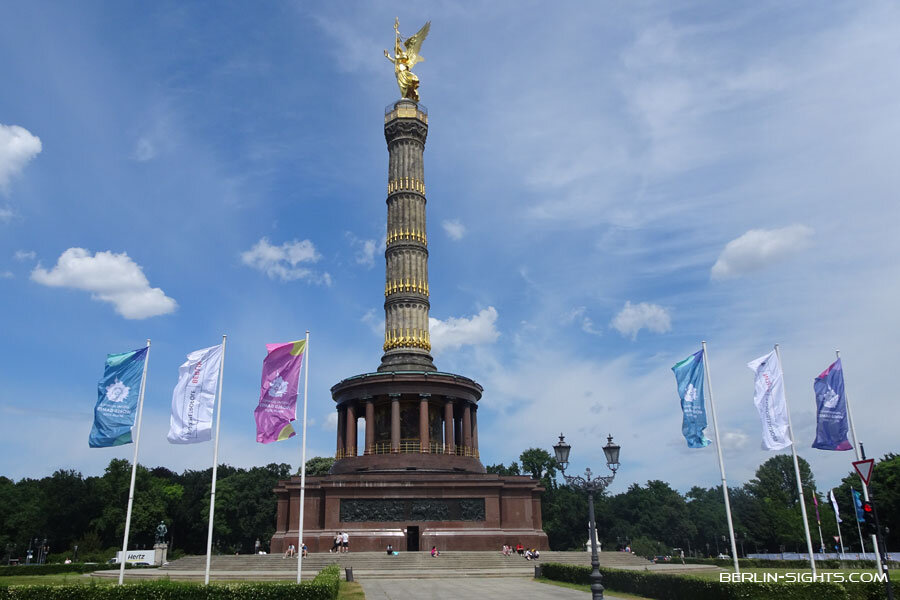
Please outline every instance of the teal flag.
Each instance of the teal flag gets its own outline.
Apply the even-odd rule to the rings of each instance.
[[[116,354],[109,354],[106,360],[104,374],[98,384],[98,398],[94,411],[94,420],[89,439],[89,447],[109,447],[132,443],[132,429],[134,425],[144,364],[149,349],[145,347],[138,350]]]
[[[672,369],[675,375],[683,414],[682,432],[690,448],[702,448],[707,446],[712,442],[704,436],[704,431],[707,426],[704,389],[705,377],[703,357],[703,349],[674,365]]]

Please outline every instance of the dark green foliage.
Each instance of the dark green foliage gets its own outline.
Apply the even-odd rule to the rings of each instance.
[[[503,465],[502,463],[486,466],[486,472],[496,474],[503,476],[513,476],[521,474],[518,463],[513,460],[508,467]]]
[[[314,457],[306,462],[306,476],[314,476],[327,475],[329,472],[335,461],[335,457]],[[296,475],[301,475],[299,467]]]
[[[30,543],[34,547],[46,538],[50,549],[48,562],[61,562],[67,558],[75,559],[74,546],[79,545],[77,560],[103,562],[112,557],[121,546],[131,469],[130,462],[114,458],[101,476],[85,477],[74,471],[59,471],[40,480],[26,479],[15,482],[0,476],[0,550],[6,563],[7,554],[23,561]],[[136,474],[136,484],[129,547],[135,549],[152,547],[156,526],[163,519],[169,529],[170,557],[180,552],[196,554],[205,552],[211,477],[211,469],[200,471],[186,471],[180,475],[161,467],[149,469],[139,465]],[[274,530],[276,505],[273,489],[279,480],[290,477],[291,469],[288,464],[271,464],[243,470],[220,464],[218,471],[215,546],[217,552],[252,551],[257,538],[265,549]]]
[[[120,586],[106,585],[17,586],[0,587],[0,600],[288,600],[336,600],[340,584],[340,573],[338,565],[332,565],[322,570],[313,580],[299,584],[285,583],[252,583],[199,585],[191,583],[168,581],[158,581]]]
[[[872,600],[883,597],[883,587],[878,584],[843,584],[823,582],[807,583],[755,583],[749,582],[727,583],[683,576],[608,569],[601,569],[603,587],[613,592],[631,593],[656,600],[681,600],[687,598],[695,600],[768,600],[775,598],[782,600]],[[542,576],[548,579],[572,583],[590,585],[590,567],[545,563],[542,567]]]

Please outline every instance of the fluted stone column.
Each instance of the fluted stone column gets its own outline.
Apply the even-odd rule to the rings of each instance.
[[[342,406],[338,408],[337,431],[337,452],[339,457],[343,457],[345,450],[345,436],[346,414],[346,408]]]
[[[421,452],[428,452],[430,444],[429,423],[429,400],[430,394],[419,394],[420,398],[419,411],[419,427],[420,449]]]
[[[426,206],[423,156],[428,127],[427,115],[423,107],[408,99],[401,99],[391,107],[385,117],[384,131],[389,154],[389,173],[387,191],[387,220],[385,310],[385,334],[384,353],[379,371],[436,371],[430,352],[431,348],[428,319],[430,306],[427,265]]]
[[[391,451],[395,453],[399,452],[400,444],[400,394],[390,394],[391,402]]]
[[[472,432],[471,409],[470,404],[466,401],[463,411],[462,425],[463,431],[463,444],[468,449],[472,449]]]
[[[462,431],[462,421],[460,416],[454,413],[454,440],[457,451],[459,448],[464,446]],[[454,412],[456,413],[456,409]]]
[[[374,452],[375,428],[374,403],[372,398],[365,398],[365,417],[366,425],[364,454],[370,454]]]
[[[444,407],[444,451],[448,453],[454,452],[453,419],[454,408],[452,398],[447,398]]]
[[[473,446],[476,451],[478,450],[478,437],[477,414],[477,407],[473,407],[472,414],[472,426]]]
[[[347,408],[346,427],[346,440],[345,444],[347,456],[357,456],[357,424],[356,407],[354,403],[350,403]]]

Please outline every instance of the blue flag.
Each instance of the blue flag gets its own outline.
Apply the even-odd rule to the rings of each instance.
[[[865,516],[862,507],[862,501],[860,493],[856,491],[851,488],[851,492],[853,497],[856,514],[857,521],[861,523],[865,521]]]
[[[109,354],[106,360],[104,374],[98,384],[98,399],[94,411],[94,420],[89,439],[89,447],[109,447],[132,443],[132,428],[134,424],[144,364],[149,348],[145,347],[138,350],[117,354]]]
[[[704,376],[703,349],[674,365],[672,369],[675,374],[683,415],[682,432],[690,448],[702,448],[708,446],[711,442],[705,437],[703,432],[707,426],[704,399]]]
[[[847,439],[849,425],[841,362],[839,358],[815,379],[814,386],[817,408],[817,424],[816,437],[812,447],[817,449],[842,451],[854,448]]]

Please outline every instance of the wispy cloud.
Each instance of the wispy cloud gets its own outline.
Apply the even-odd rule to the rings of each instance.
[[[18,261],[33,260],[36,258],[36,253],[33,251],[17,250],[14,254],[14,258]]]
[[[597,330],[592,319],[586,314],[587,308],[583,306],[571,310],[564,318],[563,321],[567,323],[577,322],[580,324],[581,330],[592,335],[603,335],[603,331]]]
[[[299,265],[317,263],[321,257],[310,240],[295,240],[276,246],[271,244],[267,238],[263,237],[249,250],[245,251],[240,255],[243,263],[264,273],[271,279],[278,279],[284,282],[298,280],[302,280],[330,285],[331,277],[327,272],[319,273],[311,268]]]
[[[12,177],[19,174],[34,157],[41,152],[42,148],[41,140],[26,129],[17,125],[8,125],[0,124],[0,191],[5,191]]]
[[[172,313],[177,309],[177,302],[168,296],[159,288],[152,288],[142,270],[126,253],[116,254],[109,251],[99,252],[93,255],[87,250],[80,248],[68,248],[59,258],[56,265],[49,271],[39,265],[31,272],[31,279],[39,284],[52,287],[67,287],[91,292],[93,298],[113,305],[117,313],[128,319],[142,319]]]
[[[445,220],[442,222],[442,226],[447,235],[452,239],[456,241],[460,240],[466,235],[466,227],[457,219],[452,220]]]
[[[671,330],[671,319],[667,310],[659,305],[643,302],[636,304],[626,301],[625,305],[619,313],[612,319],[611,326],[624,336],[636,339],[638,333],[642,328],[657,333],[664,333]]]
[[[752,229],[727,244],[711,269],[711,278],[716,279],[724,279],[741,276],[780,261],[790,255],[806,248],[811,244],[813,229],[804,225],[793,225],[785,228],[768,230],[760,229]]]

